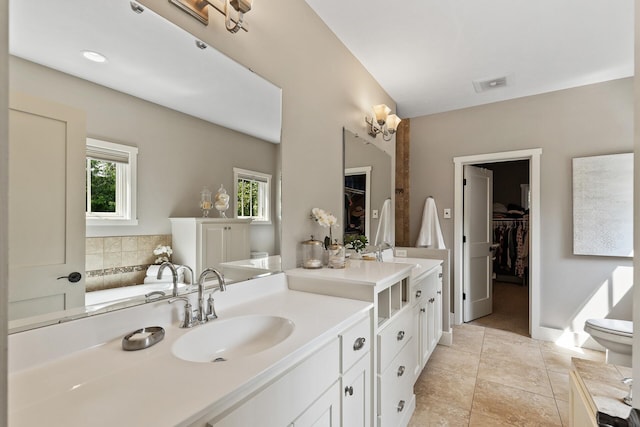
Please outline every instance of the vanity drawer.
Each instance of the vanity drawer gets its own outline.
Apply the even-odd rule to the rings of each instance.
[[[400,351],[413,336],[412,310],[406,309],[388,324],[385,327],[377,336],[378,344],[378,363],[377,372],[383,372]]]
[[[408,416],[407,412],[412,410],[411,405],[413,401],[413,367],[416,363],[416,359],[417,355],[413,348],[411,340],[409,342],[393,360],[384,372],[378,376],[378,410],[382,421],[381,425],[385,427],[390,426],[398,426],[401,420]]]
[[[341,373],[344,373],[360,359],[361,357],[369,352],[371,343],[371,317],[368,315],[346,331],[341,334]]]

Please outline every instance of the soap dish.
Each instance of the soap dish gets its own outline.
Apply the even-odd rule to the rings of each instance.
[[[156,326],[139,329],[128,334],[122,339],[122,349],[128,351],[134,351],[148,348],[159,342],[164,338],[165,333],[164,328],[157,326]]]

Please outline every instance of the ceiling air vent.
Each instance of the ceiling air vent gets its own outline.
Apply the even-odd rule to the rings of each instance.
[[[473,85],[476,92],[478,93],[499,88],[507,86],[508,82],[506,76],[485,80],[474,80]]]

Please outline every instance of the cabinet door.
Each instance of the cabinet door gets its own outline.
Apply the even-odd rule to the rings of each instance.
[[[290,426],[295,427],[340,427],[340,383],[338,380],[335,384],[317,400],[294,421]]]
[[[250,238],[249,234],[250,228],[249,224],[229,224],[226,229],[226,253],[224,262],[242,260],[250,258]]]
[[[439,339],[437,332],[436,311],[436,307],[437,295],[434,291],[434,293],[430,294],[426,307],[427,340],[427,344],[426,348],[427,352],[426,356],[427,360],[431,353],[437,344]]]
[[[9,114],[9,148],[11,159],[8,172],[9,184],[8,240],[10,249],[8,253],[9,275],[9,319],[21,318],[85,305],[85,273],[85,156],[86,148],[85,117],[82,111],[24,95],[11,94]],[[67,276],[74,271],[82,274],[81,280],[73,283],[58,277]]]
[[[419,312],[420,317],[419,321],[420,325],[419,348],[420,346],[420,364],[422,370],[424,368],[430,355],[431,330],[432,324],[429,319],[429,314],[430,304],[428,298],[419,308],[420,314]]]
[[[200,272],[206,268],[210,267],[217,268],[220,264],[226,260],[226,246],[225,242],[227,225],[219,224],[208,224],[206,223],[201,225],[201,257]]]
[[[366,354],[346,373],[342,376],[342,426],[357,427],[366,427],[371,426],[371,397],[370,354]]]
[[[421,310],[420,304],[418,304],[413,307],[413,319],[415,335],[416,339],[411,343],[414,347],[414,351],[416,354],[416,363],[413,369],[414,381],[417,380],[422,370],[422,344],[423,340],[422,333],[422,329],[424,329],[423,323],[424,319]]]

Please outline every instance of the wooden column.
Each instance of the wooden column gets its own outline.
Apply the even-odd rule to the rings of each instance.
[[[410,119],[403,119],[399,125],[396,135],[396,160],[395,181],[396,185],[395,192],[395,246],[412,246],[409,240],[410,194],[410,172],[409,168],[410,150]]]

